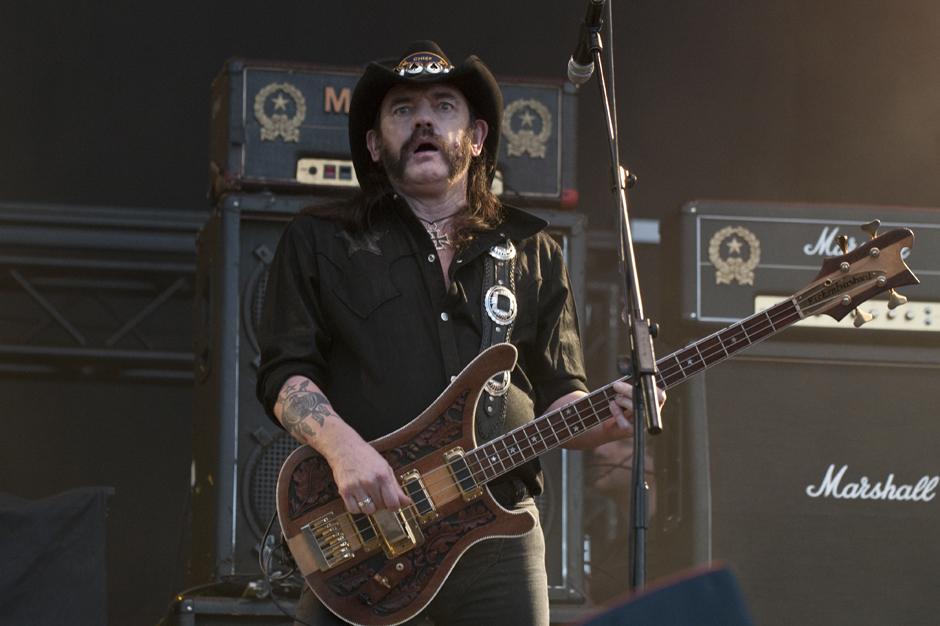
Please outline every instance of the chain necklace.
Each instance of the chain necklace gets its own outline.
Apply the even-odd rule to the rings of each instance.
[[[446,233],[442,234],[437,224],[439,222],[448,220],[462,211],[461,209],[451,214],[444,217],[431,221],[425,219],[417,216],[420,221],[426,224],[426,229],[436,250],[440,251],[451,245],[451,241]]]

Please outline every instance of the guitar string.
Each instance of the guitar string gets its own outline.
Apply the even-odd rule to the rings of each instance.
[[[600,406],[606,414],[595,421],[599,423],[610,417],[608,402],[612,399],[605,392],[609,391],[609,385],[552,413],[520,427],[492,442],[485,444],[464,456],[468,461],[468,468],[474,474],[483,474],[486,479],[490,469],[496,473],[489,481],[528,460],[524,451],[535,452],[538,444],[543,448],[539,454],[576,436],[580,432],[571,432],[570,428],[576,424],[583,427],[588,421],[582,417],[587,414],[586,408],[578,408],[579,404],[589,401],[592,417],[599,417],[597,396],[602,396]],[[746,323],[750,321],[750,335],[760,336],[758,340],[768,337],[764,333],[769,329],[775,333],[801,318],[795,307],[791,310],[785,310],[793,301],[784,301],[764,312],[766,320],[758,314],[738,323],[748,340],[748,346],[754,343],[748,335]],[[721,336],[724,331],[713,335],[721,345],[709,352],[699,352],[702,361],[708,366],[730,356]],[[569,422],[567,435],[559,435],[551,420],[572,406],[581,419]],[[430,483],[425,486],[431,497],[439,493],[432,489],[436,484]],[[556,441],[549,444],[545,435],[549,430]],[[671,371],[684,369],[678,361]],[[665,383],[669,373],[660,374],[661,381]],[[525,434],[525,445],[520,443],[519,434]],[[718,360],[711,360],[723,352],[727,355]],[[503,445],[503,452],[496,449],[497,442]],[[513,457],[522,454],[522,460],[516,462]],[[452,485],[452,480],[447,477],[442,480]],[[519,450],[515,452],[509,448],[510,444]],[[709,337],[698,343],[708,342]],[[539,435],[534,444],[534,435]],[[506,443],[511,439],[513,444]],[[442,465],[437,470],[444,469]],[[504,456],[508,451],[509,457]]]
[[[483,480],[477,480],[477,484],[484,484],[529,460],[524,454],[518,463],[511,458],[517,453],[510,452],[509,466],[494,446],[502,441],[506,452],[505,441],[511,436],[517,447],[521,447],[517,435],[526,430],[534,429],[536,433],[526,433],[526,448],[530,454],[541,454],[577,436],[587,424],[586,415],[597,419],[589,428],[610,418],[608,393],[612,390],[612,383],[590,394],[518,428],[464,455],[468,469],[475,478],[482,476]],[[666,357],[662,361],[674,360],[676,364],[667,366],[658,375],[661,385],[666,389],[797,322],[802,318],[791,298],[713,334]],[[425,485],[426,497],[439,508],[462,496],[448,473],[442,478]],[[677,355],[694,349],[698,352],[699,358],[689,369],[699,362],[705,366],[687,375]],[[570,422],[562,431],[568,431],[567,435],[560,435],[551,420],[560,417],[562,412],[569,408],[573,409],[578,419]],[[729,353],[722,335],[736,337],[740,330],[748,344],[741,348],[737,340],[732,341],[734,352]],[[805,316],[812,315],[813,311],[825,309],[830,301],[838,299],[834,296],[806,309]],[[339,530],[359,535],[358,526],[352,521],[340,525]],[[718,344],[703,353],[698,347],[715,338]],[[434,497],[456,488],[456,495],[437,501]],[[667,379],[676,373],[680,374],[679,380],[670,383]],[[447,469],[442,465],[432,469],[426,475]],[[503,469],[496,469],[491,456],[497,459]],[[495,475],[486,479],[487,469],[495,470]],[[570,427],[579,424],[580,432],[572,433]],[[550,431],[555,443],[548,443],[547,435]],[[537,444],[543,444],[543,450],[536,452]],[[435,490],[441,483],[445,483],[445,489]],[[537,443],[532,443],[533,435],[538,435]],[[576,408],[583,404],[589,405],[584,408]],[[594,403],[599,397],[601,404]],[[560,424],[566,423],[563,417]],[[621,380],[630,380],[629,376]]]
[[[590,417],[598,418],[596,424],[607,420],[610,416],[607,393],[611,386],[609,385],[576,401],[478,448],[464,456],[468,469],[477,478],[476,483],[485,483],[512,469],[528,459],[523,454],[522,461],[513,462],[513,453],[506,448],[506,441],[511,437],[517,447],[523,447],[531,453],[536,451],[536,444],[543,444],[542,452],[561,444],[581,433],[571,431],[571,427],[577,424],[584,428],[589,408]],[[799,320],[800,316],[795,306],[788,311],[786,306],[791,301],[785,301],[766,311],[763,317],[759,314],[753,316],[681,350],[683,352],[695,348],[706,368],[731,356],[721,335],[733,330],[732,336],[743,333],[748,347]],[[435,498],[449,489],[455,489],[452,478],[448,475],[443,478],[425,485],[425,496],[440,507],[460,497],[459,488],[456,495],[439,500]],[[561,428],[561,435],[555,426],[565,423],[563,418],[560,424],[552,424],[552,418],[558,418],[562,412],[572,407],[578,419]],[[668,368],[669,372],[659,375],[663,383],[672,372],[680,372],[683,379],[702,370],[697,370],[687,376],[677,357],[673,357],[677,364]],[[717,339],[717,345],[703,352],[696,347],[713,338]],[[505,450],[511,453],[507,460],[495,447],[501,441]],[[532,431],[525,434],[526,446],[520,446],[518,435],[527,430]],[[595,401],[601,395],[601,406],[607,415],[599,417],[598,406]],[[444,491],[435,489],[441,481],[448,483]],[[444,470],[446,466],[439,466],[426,474]],[[736,352],[742,349],[736,340],[733,346]],[[352,530],[356,524],[346,524],[344,530]],[[549,443],[547,436],[549,432],[556,441]],[[501,469],[492,461],[493,457],[501,465]],[[539,436],[536,443],[531,443],[535,435]],[[495,472],[492,477],[488,477],[489,471]],[[716,355],[720,358],[711,361]]]
[[[591,416],[598,418],[598,405],[594,403],[598,396],[603,396],[601,405],[607,415],[598,419],[596,423],[604,422],[611,416],[606,392],[610,390],[611,384],[603,388],[549,414],[520,427],[511,432],[468,453],[464,457],[467,462],[468,470],[476,477],[482,476],[483,480],[477,479],[477,483],[485,483],[509,471],[528,459],[523,456],[523,460],[517,463],[512,461],[512,456],[507,460],[511,463],[508,467],[502,456],[495,448],[496,442],[505,442],[510,436],[519,447],[518,434],[534,426],[539,443],[543,444],[544,448],[540,453],[559,445],[580,433],[570,433],[570,427],[577,423],[581,426],[585,426],[585,409],[575,408],[579,404],[589,404]],[[784,301],[764,312],[764,316],[757,314],[685,348],[676,354],[690,350],[714,338],[718,340],[719,345],[704,353],[699,351],[700,361],[706,366],[688,375],[675,355],[665,358],[664,361],[672,358],[676,364],[667,368],[668,372],[660,374],[661,382],[666,383],[666,378],[675,372],[681,373],[682,380],[730,356],[721,335],[729,336],[727,332],[739,327],[732,335],[737,336],[738,331],[743,332],[748,347],[799,320],[800,316],[795,306],[790,310],[785,310],[793,301]],[[455,487],[450,474],[425,486],[426,497],[440,507],[460,497],[459,488],[456,495],[438,501],[435,497]],[[569,423],[567,436],[560,435],[551,420],[558,417],[568,407],[574,407],[579,420]],[[531,443],[533,433],[526,433],[526,447],[531,452],[536,451],[536,445]],[[353,524],[343,524],[345,532],[351,530],[358,535],[358,528]],[[440,466],[429,471],[426,475],[443,470],[447,467]],[[549,432],[556,442],[549,444],[546,436]],[[434,489],[442,482],[446,483],[446,488],[442,490]],[[490,460],[494,456],[503,468],[497,468],[495,463]],[[735,352],[741,350],[738,343],[734,341]],[[492,477],[487,477],[488,469],[495,472]],[[716,355],[720,357],[716,360],[709,360]],[[773,332],[764,334],[769,328]],[[774,320],[772,314],[780,319]],[[751,336],[758,337],[752,341]]]

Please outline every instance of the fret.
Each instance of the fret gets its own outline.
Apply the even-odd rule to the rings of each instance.
[[[528,460],[522,452],[515,433],[510,433],[501,439],[503,439],[509,456],[509,462],[512,467],[516,467]]]
[[[525,434],[527,443],[531,450],[533,456],[538,455],[550,448],[545,442],[540,430],[540,420],[536,420],[525,427],[523,431]]]
[[[553,447],[561,442],[561,439],[557,433],[551,421],[552,414],[545,416],[545,421],[551,432],[551,436],[554,437],[555,441],[550,447]],[[547,437],[544,438],[547,440]]]
[[[480,467],[479,473],[480,472],[482,479],[477,482],[485,483],[499,475],[490,461],[489,454],[489,444],[477,449],[478,454],[475,454],[476,465],[477,463]]]
[[[719,337],[714,334],[696,344],[700,356],[707,367],[721,360],[728,355],[724,348]]]
[[[776,329],[773,321],[769,314],[771,309],[766,309],[765,308],[764,313],[770,326],[774,333],[775,331],[776,333]]]
[[[718,337],[727,356],[729,356],[748,346],[746,335],[741,328],[740,322],[718,333]]]
[[[705,369],[705,365],[698,356],[696,347],[692,346],[684,349],[677,353],[677,358],[680,362],[685,377],[687,378]]]
[[[672,354],[662,359],[657,365],[657,369],[661,372],[669,372],[668,377],[668,382],[664,383],[664,388],[670,387],[680,382],[685,379],[684,372],[682,372],[681,364],[676,355]],[[666,380],[667,374],[663,373],[663,379]]]
[[[572,438],[584,431],[583,427],[578,420],[580,413],[575,404],[566,406],[562,411],[564,419],[563,422],[567,434],[566,439]]]
[[[487,459],[496,471],[496,475],[500,475],[512,467],[507,468],[502,457],[497,450],[497,445],[502,439],[497,439],[486,445],[489,449],[487,453]],[[499,468],[495,467],[499,463]]]

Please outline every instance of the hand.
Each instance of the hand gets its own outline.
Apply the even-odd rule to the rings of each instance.
[[[617,394],[610,404],[611,412],[614,418],[603,423],[604,438],[608,441],[630,437],[634,435],[633,412],[633,403],[632,399],[633,389],[633,384],[619,381],[613,383],[612,387]],[[657,388],[657,400],[661,407],[665,401],[666,395],[664,390]]]
[[[324,452],[333,472],[334,479],[341,495],[349,511],[354,514],[361,513],[370,515],[381,509],[396,511],[411,505],[411,501],[397,481],[393,470],[383,457],[353,430],[347,427],[348,431],[332,440],[328,450]]]

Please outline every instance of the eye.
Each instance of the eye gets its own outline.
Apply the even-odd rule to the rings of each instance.
[[[408,106],[402,106],[395,109],[394,113],[398,115],[405,115],[409,113],[410,111],[410,107]]]
[[[443,102],[439,105],[442,110],[449,111],[453,109],[454,107],[452,103],[448,102]]]

